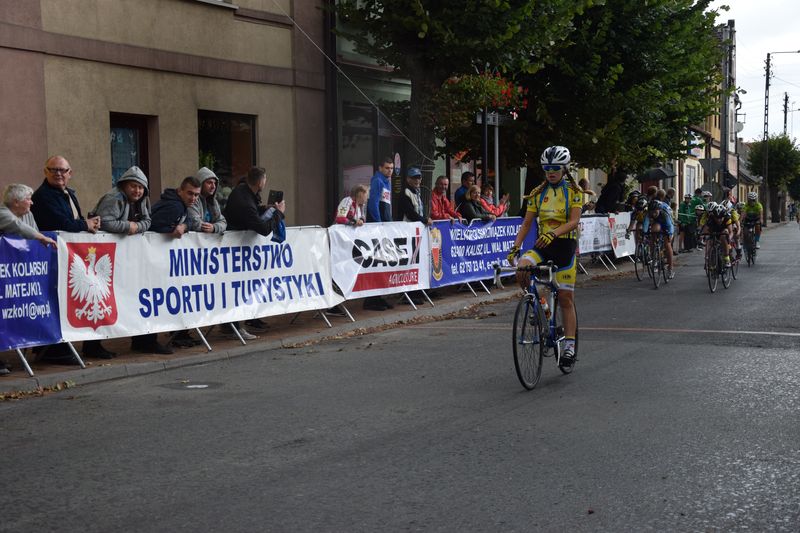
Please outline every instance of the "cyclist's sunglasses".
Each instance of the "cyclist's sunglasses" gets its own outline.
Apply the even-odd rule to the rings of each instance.
[[[548,172],[553,172],[562,171],[564,167],[563,165],[542,165],[542,167],[543,171]]]

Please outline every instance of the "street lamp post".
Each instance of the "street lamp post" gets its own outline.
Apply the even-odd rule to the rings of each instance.
[[[771,72],[771,55],[780,54],[789,54],[800,53],[800,49],[795,51],[783,51],[767,53],[766,60],[765,104],[764,123],[764,130],[763,135],[764,149],[763,177],[766,184],[769,185],[768,174],[768,160],[769,152],[768,139],[769,135],[768,131],[769,111],[769,92]],[[766,223],[766,211],[772,209],[769,205],[769,194],[766,196],[767,200],[768,208],[764,213],[764,223]]]

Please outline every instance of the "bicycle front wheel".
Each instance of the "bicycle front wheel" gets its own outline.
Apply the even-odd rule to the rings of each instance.
[[[653,244],[650,254],[650,258],[652,266],[652,278],[655,289],[658,289],[663,277],[664,260],[663,255],[663,248],[658,240],[657,242]]]
[[[644,247],[641,243],[637,245],[636,250],[634,257],[634,265],[636,277],[638,281],[642,281],[645,274],[646,267],[645,262],[645,256]]]
[[[720,265],[720,261],[718,253],[718,249],[716,245],[709,241],[707,244],[708,247],[706,261],[706,272],[708,280],[708,284],[711,292],[714,293],[717,287],[718,275],[718,266]]]
[[[536,385],[541,377],[541,373],[544,345],[544,329],[539,310],[532,295],[527,294],[520,299],[516,309],[513,327],[513,352],[516,371],[519,381],[525,389],[532,390]]]

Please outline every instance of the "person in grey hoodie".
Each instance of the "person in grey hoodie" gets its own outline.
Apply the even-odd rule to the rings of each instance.
[[[211,233],[223,233],[227,226],[227,222],[221,211],[219,204],[216,198],[216,194],[219,184],[219,179],[213,171],[206,167],[202,167],[196,172],[195,176],[201,183],[201,194],[197,201],[189,207],[187,216],[190,230],[195,231]]]
[[[136,165],[126,171],[119,179],[115,188],[108,192],[99,201],[94,213],[101,217],[100,229],[109,233],[126,234],[131,235],[147,231],[151,227],[150,203],[147,177]]]

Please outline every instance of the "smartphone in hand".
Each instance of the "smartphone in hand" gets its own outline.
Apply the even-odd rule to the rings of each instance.
[[[282,201],[283,201],[283,195],[284,195],[283,191],[270,190],[269,194],[268,199],[267,205],[274,205]]]

